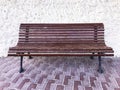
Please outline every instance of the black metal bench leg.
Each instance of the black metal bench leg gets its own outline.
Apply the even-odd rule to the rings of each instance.
[[[101,63],[101,56],[98,56],[99,63],[98,70],[99,73],[103,73],[103,71]]]
[[[29,58],[29,59],[33,59],[34,58],[30,55]],[[30,53],[29,51],[28,54],[31,54]]]
[[[24,70],[22,66],[23,60],[23,56],[20,56],[20,72],[19,70],[20,73],[24,72]]]
[[[91,54],[90,59],[94,59],[94,56],[93,55],[96,53],[92,53],[92,55]]]
[[[29,56],[29,59],[33,59],[33,57],[31,56]]]

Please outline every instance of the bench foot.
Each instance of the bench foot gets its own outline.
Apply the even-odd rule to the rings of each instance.
[[[98,68],[98,70],[96,70],[100,73],[103,73],[104,72],[102,68],[101,61],[101,56],[98,56],[99,63]]]
[[[21,73],[25,71],[23,68],[20,68],[19,73]]]
[[[19,57],[21,58],[20,61],[20,68],[19,72],[21,73],[25,71],[24,70],[22,66],[23,60],[23,56]]]
[[[103,69],[99,69],[97,70],[99,73],[103,73],[104,72]]]

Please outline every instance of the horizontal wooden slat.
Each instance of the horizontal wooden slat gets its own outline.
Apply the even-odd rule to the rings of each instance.
[[[112,52],[111,49],[98,49],[100,50],[96,49],[76,49],[78,50],[72,49],[68,49],[70,50],[66,49],[62,50],[58,49],[53,49],[47,50],[49,49],[13,49],[12,53],[14,50],[16,51],[15,52],[18,50],[21,52],[26,52],[39,53],[46,53],[44,52],[49,53],[55,53],[53,52],[60,53],[70,53],[68,52],[75,53],[88,52],[107,52],[105,51],[109,52]]]
[[[35,33],[37,34],[21,34],[18,36],[30,36],[28,37],[33,36],[70,36],[69,34],[57,34],[59,33],[54,34],[50,33],[52,34],[45,34],[47,33],[41,34],[39,34]],[[94,36],[94,34],[79,34],[75,33],[77,34],[71,34],[71,36],[79,36],[83,35],[82,36],[88,35],[86,36]],[[96,36],[105,36],[103,34],[99,34]]]
[[[48,43],[46,42],[51,43],[49,42],[54,43],[66,43],[71,42],[75,43],[76,42],[81,43],[80,40],[70,39],[72,40],[56,40],[52,39],[54,40],[36,40],[32,41],[34,40],[29,40],[28,42],[34,42],[35,43],[42,42],[40,43],[44,42],[43,43],[45,42]],[[19,42],[26,42],[28,41],[23,40],[19,40]],[[82,39],[85,40],[93,40],[91,39]],[[98,41],[96,40],[96,42],[100,42]],[[95,41],[94,40],[94,42],[95,42]],[[91,43],[92,43],[92,42],[91,41]]]
[[[37,30],[46,31],[94,31],[95,29],[94,27],[88,28],[90,27],[86,28],[87,27],[81,28],[82,27],[73,28],[69,27],[69,28],[62,27],[64,28],[46,28],[48,27],[44,28],[39,27],[35,28],[30,27],[28,28],[21,29],[19,30],[26,31],[28,29],[31,31],[39,31]],[[100,31],[104,31],[104,29],[103,28],[99,28],[96,30]]]
[[[29,33],[31,33],[35,32],[33,33],[37,32],[41,33],[42,32],[94,32],[96,30],[29,30]],[[104,32],[104,30],[97,30],[97,32]],[[22,30],[19,32],[23,32],[25,33],[27,32]]]
[[[27,54],[19,54],[13,53],[15,54],[9,53],[8,52],[8,56],[31,56],[29,55],[34,56],[92,56],[90,55],[95,56],[113,56],[114,54],[113,53],[107,54],[93,54],[95,55],[91,54],[78,53],[72,54],[74,53],[67,53],[69,54],[65,53],[60,53],[62,54],[58,53],[41,53],[37,54],[39,53],[35,54],[37,53],[33,54],[35,53]]]
[[[58,37],[54,36],[40,36],[39,37],[35,37],[31,38],[32,37],[27,38],[30,40],[39,39],[39,40],[42,39],[46,40],[47,39],[68,39],[66,40],[73,39],[80,39],[78,40],[85,39],[94,39],[94,37],[92,36],[84,37],[86,36],[56,36]],[[97,39],[104,39],[102,37],[98,37]],[[22,38],[18,38],[20,39],[24,39],[24,37]]]
[[[59,28],[63,27],[66,28],[71,27],[75,27],[73,28],[78,27],[90,27],[88,28],[96,26],[103,27],[103,23],[83,23],[79,24],[75,23],[69,23],[65,24],[64,22],[64,24],[58,23],[48,23],[44,24],[46,23],[41,24],[43,23],[38,24],[40,23],[36,24],[31,23],[25,24],[27,23],[23,24],[25,23],[21,24],[20,28],[33,27],[37,28],[38,27],[52,27],[50,28],[58,27],[56,28],[61,27]]]
[[[32,26],[28,25],[30,26],[24,26],[23,28],[22,24],[20,29],[24,29],[28,28],[33,29],[39,29],[37,28],[44,29],[57,29],[55,28],[60,29],[78,29],[76,28],[80,29],[84,29],[87,28],[85,29],[89,29],[96,28],[96,27],[100,29],[104,27],[100,26],[96,26],[98,25],[90,26],[83,26],[85,25],[81,26],[80,24],[77,26],[69,26],[71,25],[65,26],[57,26],[59,25],[53,26],[43,26],[45,25],[41,26],[40,25],[38,26],[30,25]],[[85,28],[84,28],[84,27],[85,27]]]
[[[89,35],[92,34],[93,36],[94,32],[79,32],[81,33],[77,32],[40,32],[42,33],[38,32],[40,33],[35,32],[33,33],[20,33],[20,35],[28,35],[26,34],[30,35],[34,35],[45,34],[60,34],[58,35],[66,34],[67,35],[68,34],[69,35],[70,33],[71,37],[74,33],[75,34],[78,35],[76,34],[83,35],[81,34],[85,35]],[[104,32],[99,32],[98,35],[101,34],[102,36]]]
[[[43,30],[45,31],[29,31],[28,33],[32,34],[33,32],[33,34],[36,33],[61,33],[59,34],[64,33],[82,33],[80,34],[89,33],[94,33],[96,31],[75,31],[77,30],[71,31],[47,31]],[[97,31],[97,33],[104,33],[104,31]],[[27,33],[25,31],[21,31],[20,33]]]
[[[46,41],[48,42],[44,41],[36,42],[33,41],[29,42],[23,41],[19,41],[19,43],[26,43],[30,44],[31,42],[31,44],[36,43],[37,44],[38,43],[39,44],[44,43],[42,44],[47,44],[54,43],[52,44],[61,43],[65,44],[64,43],[66,44],[67,42],[67,44],[76,43],[86,44],[93,43],[97,43],[100,44],[105,42],[103,41],[98,41],[100,42],[96,41],[98,42],[93,41],[91,42],[86,42],[74,41],[63,41],[65,42],[58,41],[54,42],[56,41],[51,42],[53,41]]]

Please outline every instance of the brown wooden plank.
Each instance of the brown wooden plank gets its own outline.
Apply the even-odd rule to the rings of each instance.
[[[53,23],[49,24],[51,23],[45,23],[47,24],[43,23],[44,24],[38,23],[37,24],[31,23],[26,23],[28,24],[24,23],[26,24],[21,24],[20,28],[33,27],[45,27],[45,26],[53,28],[56,27],[65,27],[63,28],[68,27],[74,27],[78,26],[76,27],[80,26],[84,27],[82,26],[86,27],[91,26],[89,27],[93,26],[91,27],[96,26],[102,26],[103,28],[103,23],[84,23],[80,24],[74,23],[65,23],[67,24],[63,23],[65,24],[57,23]]]
[[[47,54],[49,53],[37,54],[19,54],[13,53],[15,54],[8,54],[8,56],[31,56],[29,55],[34,56],[92,56],[90,55],[95,56],[113,56],[113,53],[109,54],[93,54],[95,55],[91,54],[85,54],[81,53],[77,54],[54,54],[56,53],[50,54],[51,53]]]

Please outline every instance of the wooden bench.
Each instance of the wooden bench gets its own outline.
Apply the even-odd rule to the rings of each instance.
[[[103,71],[102,67],[101,66],[101,56],[113,56],[113,52],[112,48],[106,46],[104,40],[104,27],[103,23],[82,23],[78,24],[21,24],[20,27],[19,37],[19,41],[16,47],[14,47],[10,48],[8,56],[19,56],[21,57],[20,62],[20,72],[23,72],[24,70],[22,66],[23,58],[23,56],[29,56],[31,59],[31,56],[91,56],[92,59],[94,55],[95,56],[98,56],[99,65],[98,66],[98,72],[102,73]]]

